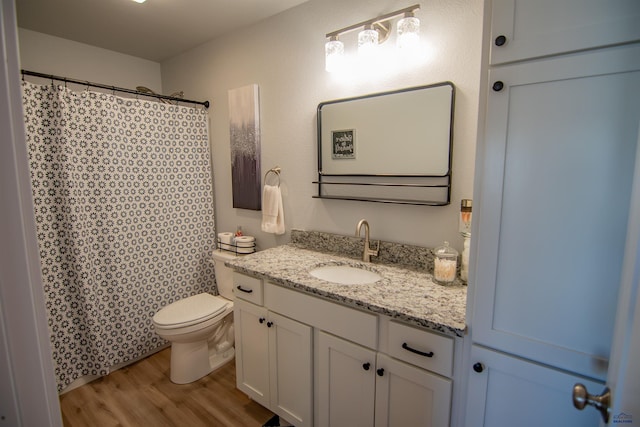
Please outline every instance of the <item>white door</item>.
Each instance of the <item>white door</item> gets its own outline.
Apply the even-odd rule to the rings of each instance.
[[[493,65],[563,53],[619,44],[640,40],[640,2],[635,0],[492,0],[491,44],[490,61]]]
[[[378,353],[376,365],[375,427],[398,427],[402,426],[423,427],[449,426],[451,403],[452,381],[433,373],[394,359],[382,353]]]
[[[609,414],[611,419],[608,425],[615,425],[636,426],[640,425],[640,116],[638,122],[639,133],[638,138],[638,147],[631,199],[631,204],[620,291],[619,296],[615,331],[612,346],[607,382],[607,386],[611,389],[612,397]],[[592,394],[599,394],[600,390],[587,390]]]
[[[318,386],[318,426],[323,427],[370,427],[374,425],[375,373],[375,352],[369,349],[326,333],[321,331],[318,336],[317,360]]]
[[[475,236],[478,240],[475,273],[476,288],[472,321],[474,343],[592,378],[605,380],[615,318],[629,214],[640,109],[640,44],[495,68],[490,71],[490,90],[479,202],[480,208]]]
[[[623,380],[638,373],[631,365],[640,355],[630,356],[628,351],[639,351],[630,326],[636,319],[637,294],[638,268],[637,253],[640,198],[632,190],[638,174],[637,151],[640,111],[640,43],[491,68],[485,143],[479,150],[482,162],[477,222],[474,231],[478,249],[475,253],[473,316],[471,321],[473,342],[472,365],[480,362],[478,372],[470,371],[470,390],[467,417],[468,426],[482,419],[486,425],[548,425],[571,426],[598,425],[600,416],[590,408],[581,413],[571,407],[572,383],[584,383],[591,395],[599,395],[608,380],[614,392],[614,407],[611,416],[640,418],[635,407],[616,403],[619,385],[638,386],[638,381]],[[553,403],[542,404],[553,393],[568,407],[554,418]],[[529,407],[529,415],[520,421],[511,418]],[[615,316],[624,314],[628,317],[617,321]],[[510,412],[518,404],[523,410]]]
[[[309,326],[269,311],[267,326],[269,330],[269,344],[271,409],[291,423],[298,427],[312,426],[312,328]]]
[[[269,335],[267,329],[267,309],[241,300],[237,298],[234,303],[234,323],[236,346],[236,384],[238,388],[263,406],[268,407],[270,403],[269,386]]]

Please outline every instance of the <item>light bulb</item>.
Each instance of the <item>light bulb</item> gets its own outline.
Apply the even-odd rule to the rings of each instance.
[[[325,45],[325,68],[327,72],[334,72],[339,70],[343,67],[344,59],[344,44],[336,38],[338,36],[331,36],[329,41]]]
[[[403,18],[397,22],[397,46],[402,51],[416,51],[419,43],[419,39],[420,23],[419,19],[414,16],[412,12],[407,12]]]
[[[371,24],[367,24],[364,28],[358,35],[358,51],[359,55],[365,58],[370,58],[374,57],[377,51],[378,45],[378,32],[374,30]]]

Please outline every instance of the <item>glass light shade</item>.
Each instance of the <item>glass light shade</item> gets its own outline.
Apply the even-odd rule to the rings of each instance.
[[[367,25],[358,35],[358,52],[360,56],[367,57],[373,57],[377,51],[378,45],[378,32],[373,29],[371,25]]]
[[[410,50],[412,51],[417,49],[419,42],[420,20],[408,13],[405,17],[398,21],[397,28],[397,46],[402,50]]]
[[[337,71],[342,68],[344,61],[344,44],[336,38],[332,37],[325,45],[325,68],[327,72],[332,72]]]

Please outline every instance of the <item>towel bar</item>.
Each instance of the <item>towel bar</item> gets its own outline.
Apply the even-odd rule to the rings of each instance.
[[[266,184],[268,175],[271,173],[274,173],[277,177],[277,186],[280,187],[280,175],[281,169],[279,166],[275,166],[267,171],[265,174],[264,180],[265,186]]]

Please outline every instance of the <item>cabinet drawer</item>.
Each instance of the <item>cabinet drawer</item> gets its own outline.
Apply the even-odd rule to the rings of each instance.
[[[377,348],[377,316],[322,299],[305,293],[289,289],[267,282],[265,286],[265,304],[270,310],[359,344],[373,349]]]
[[[263,305],[263,285],[262,280],[240,273],[234,272],[233,278],[234,282],[233,292],[236,297],[246,300],[258,305]]]
[[[393,321],[389,323],[388,340],[388,352],[391,356],[428,370],[432,371],[445,376],[451,377],[453,373],[453,354],[454,342],[452,338],[443,336],[420,329],[397,323]]]

